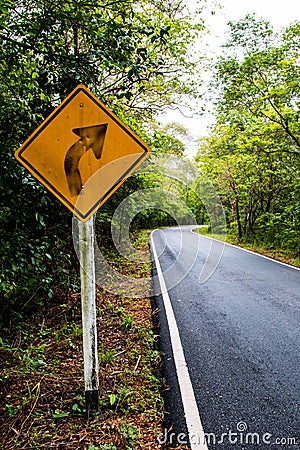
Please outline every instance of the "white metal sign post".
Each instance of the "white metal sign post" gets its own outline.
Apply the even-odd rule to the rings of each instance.
[[[94,215],[87,222],[83,222],[77,218],[79,237],[80,273],[81,279],[81,292],[82,314],[83,340],[84,368],[85,397],[86,411],[87,418],[94,415],[98,411],[99,399],[98,361],[97,342],[96,305],[95,280],[94,247]]]
[[[83,85],[78,85],[42,123],[15,153],[17,160],[68,208],[76,217],[79,234],[79,248],[81,288],[85,390],[86,410],[87,418],[98,411],[99,395],[97,340],[94,250],[94,214],[148,156],[151,149],[144,142],[104,105]],[[80,196],[81,191],[86,184],[102,167],[109,167],[101,183],[97,182],[87,191],[85,196]]]

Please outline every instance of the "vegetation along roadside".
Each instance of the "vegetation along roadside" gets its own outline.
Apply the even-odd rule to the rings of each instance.
[[[84,411],[83,363],[80,294],[75,292],[63,303],[52,301],[50,307],[41,307],[34,316],[14,326],[7,326],[5,336],[1,341],[1,387],[0,420],[1,448],[6,450],[19,448],[50,449],[73,449],[102,450],[158,449],[162,448],[157,439],[161,430],[163,418],[163,405],[158,374],[160,363],[160,355],[155,344],[156,337],[153,331],[151,302],[149,298],[131,299],[109,293],[99,288],[97,292],[97,312],[100,395],[100,409],[96,417],[86,422]],[[148,276],[150,271],[150,263],[145,263],[142,271],[140,263],[124,264],[111,254],[111,263],[131,275]],[[148,232],[138,235],[139,248],[147,249]]]
[[[279,248],[274,248],[270,245],[268,246],[258,242],[253,242],[239,239],[235,236],[229,233],[217,234],[211,232],[209,226],[203,226],[194,230],[198,233],[202,235],[226,242],[229,244],[235,245],[257,253],[293,266],[300,268],[300,260],[298,256],[293,252],[287,249]]]

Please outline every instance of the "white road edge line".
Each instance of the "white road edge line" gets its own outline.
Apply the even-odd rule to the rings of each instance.
[[[224,243],[225,246],[228,246],[236,248],[252,254],[263,258],[273,262],[299,271],[300,269],[299,267],[293,266],[289,264],[272,258],[267,256],[250,250],[233,244],[227,243],[226,241],[222,241],[211,237],[209,236],[199,234],[192,230],[190,231],[198,236],[204,237],[204,238]],[[198,228],[200,227],[195,227]]]
[[[154,243],[153,236],[154,230],[150,235],[154,258],[158,277],[160,284],[169,330],[174,359],[181,395],[185,416],[186,423],[191,445],[191,450],[208,450],[205,439],[205,433],[202,424],[192,385],[187,366],[175,317],[171,302],[168,293]]]

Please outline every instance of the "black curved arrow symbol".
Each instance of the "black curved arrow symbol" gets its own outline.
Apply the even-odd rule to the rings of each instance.
[[[80,128],[76,128],[71,131],[81,138],[69,148],[65,157],[64,163],[64,167],[71,197],[78,196],[82,188],[82,181],[79,169],[79,162],[83,155],[91,148],[97,160],[101,158],[102,151],[108,124],[101,124],[98,125]]]

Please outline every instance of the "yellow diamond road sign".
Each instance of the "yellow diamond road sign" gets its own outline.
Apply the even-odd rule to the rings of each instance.
[[[15,153],[17,160],[22,164],[67,207],[82,221],[86,221],[118,188],[148,156],[150,149],[146,144],[109,110],[83,85],[79,85],[44,121],[19,149]]]

